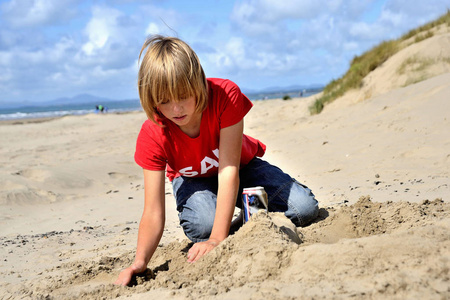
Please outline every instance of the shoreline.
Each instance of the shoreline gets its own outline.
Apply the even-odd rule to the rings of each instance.
[[[58,117],[50,117],[30,118],[13,119],[5,120],[0,120],[0,126],[5,125],[15,125],[34,124],[48,122],[54,120],[60,119],[64,117],[65,116],[60,116]]]
[[[104,114],[97,113],[75,114],[70,114],[59,116],[48,117],[24,118],[11,119],[5,120],[0,120],[0,126],[5,125],[15,125],[34,124],[43,123],[52,121],[68,117],[80,117],[92,115],[104,115],[102,116],[111,115],[122,115],[126,114],[139,113],[144,112],[141,110],[132,110],[128,111],[114,112],[102,113]]]

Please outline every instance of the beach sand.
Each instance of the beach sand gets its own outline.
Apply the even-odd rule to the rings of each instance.
[[[450,179],[450,73],[444,73],[406,87],[393,87],[388,91],[356,101],[343,99],[330,104],[320,115],[310,116],[308,110],[315,96],[305,99],[257,101],[246,119],[245,132],[268,144],[265,159],[277,165],[313,190],[320,204],[320,216],[311,226],[296,229],[281,214],[261,213],[195,264],[186,263],[186,252],[190,245],[179,225],[170,183],[166,185],[167,219],[163,237],[146,273],[135,278],[131,287],[119,287],[112,284],[120,271],[133,261],[138,225],[143,206],[143,172],[133,161],[136,137],[145,118],[144,113],[71,116],[40,122],[8,123],[0,124],[0,258],[0,299],[106,299],[115,298],[138,299],[160,298],[181,299],[342,299],[347,298],[450,299],[449,261],[450,257]]]

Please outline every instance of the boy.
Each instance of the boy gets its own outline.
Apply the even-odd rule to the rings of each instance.
[[[269,211],[283,212],[297,226],[307,225],[318,216],[318,204],[310,189],[302,185],[276,167],[260,159],[264,154],[266,146],[258,140],[243,134],[243,119],[252,106],[250,101],[232,81],[215,78],[206,78],[197,55],[187,44],[176,38],[156,36],[147,40],[141,50],[139,60],[146,49],[138,75],[138,88],[142,106],[149,120],[144,122],[137,141],[135,160],[144,170],[145,204],[139,228],[137,248],[134,263],[120,274],[115,284],[128,285],[133,274],[144,272],[162,236],[165,219],[165,190],[164,171],[172,183],[181,225],[187,237],[195,243],[188,252],[188,262],[194,262],[214,248],[229,235],[235,205],[240,205],[240,195],[244,187],[263,186],[268,194]]]

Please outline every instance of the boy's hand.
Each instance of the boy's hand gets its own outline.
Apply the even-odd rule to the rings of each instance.
[[[190,249],[187,254],[188,262],[194,262],[196,261],[204,255],[206,254],[216,247],[220,242],[217,240],[213,239],[209,239],[209,240],[202,242],[195,243]]]
[[[146,270],[146,266],[142,263],[134,263],[134,264],[127,268],[121,271],[118,278],[114,283],[115,285],[119,285],[126,286],[129,284],[133,275],[136,274],[143,272]]]

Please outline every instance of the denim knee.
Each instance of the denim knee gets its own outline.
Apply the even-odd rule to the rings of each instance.
[[[206,241],[209,237],[211,233],[214,221],[215,213],[215,201],[212,201],[210,193],[206,191],[201,191],[193,194],[185,203],[179,213],[179,220],[185,234],[189,239],[195,243],[197,242]]]
[[[269,211],[273,211],[284,212],[287,218],[288,218],[297,226],[305,226],[311,223],[318,215],[318,201],[316,200],[314,195],[309,188],[301,184],[292,178],[289,182],[279,188],[279,189],[272,199],[269,198]]]
[[[310,224],[314,220],[318,217],[318,202],[315,197],[311,190],[307,187],[294,180],[291,189],[288,202],[289,202],[289,209],[286,213],[287,217],[291,219],[296,226],[305,226]]]

